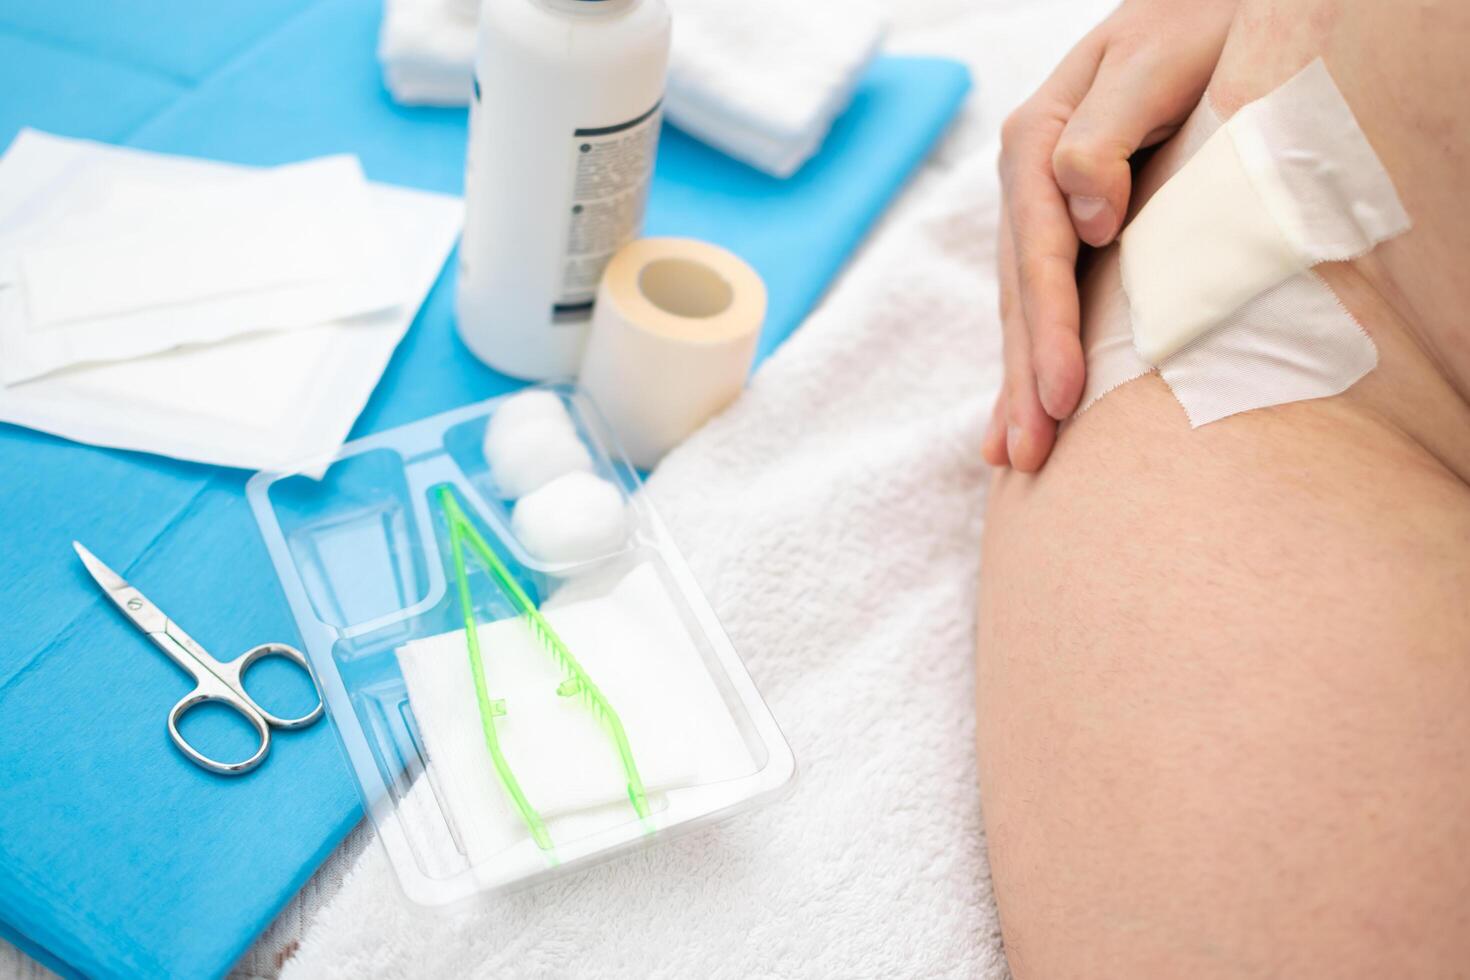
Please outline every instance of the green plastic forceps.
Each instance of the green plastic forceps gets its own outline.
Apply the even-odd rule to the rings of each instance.
[[[554,846],[544,821],[523,792],[501,748],[495,720],[508,712],[503,700],[489,698],[465,562],[466,543],[488,572],[496,585],[566,675],[556,691],[562,697],[578,696],[601,724],[617,752],[626,777],[628,798],[641,820],[649,818],[650,810],[645,789],[619,716],[527,594],[465,514],[450,486],[440,485],[435,492],[448,529],[452,564],[465,626],[467,646],[485,743],[500,781],[539,848],[550,851]]]

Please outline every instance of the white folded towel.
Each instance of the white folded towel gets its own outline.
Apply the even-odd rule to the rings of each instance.
[[[769,174],[786,178],[817,152],[836,117],[847,107],[858,81],[879,48],[887,24],[877,10],[865,0],[668,0],[675,24],[664,113],[672,123],[697,138]],[[470,0],[387,0],[378,49],[385,82],[394,99],[404,104],[465,105],[470,100],[475,52],[475,18]]]
[[[472,91],[476,41],[477,7],[458,0],[386,0],[380,31],[378,55],[387,88],[397,102],[409,105],[467,106]]]
[[[777,177],[789,177],[819,149],[835,118],[847,107],[860,77],[877,53],[886,25],[875,9],[857,0],[669,0],[675,21],[665,105],[666,116],[679,128],[719,149]]]

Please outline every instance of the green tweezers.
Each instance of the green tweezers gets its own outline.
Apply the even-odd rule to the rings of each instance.
[[[505,702],[488,696],[465,562],[465,543],[476,554],[498,587],[566,675],[556,692],[564,698],[577,695],[594,714],[614,745],[626,776],[628,797],[640,819],[648,819],[650,812],[647,796],[619,716],[508,569],[465,514],[449,485],[441,485],[436,489],[439,505],[448,527],[453,569],[464,619],[468,652],[485,742],[504,789],[541,850],[552,850],[554,846],[543,819],[526,797],[501,749],[494,719],[506,714]]]

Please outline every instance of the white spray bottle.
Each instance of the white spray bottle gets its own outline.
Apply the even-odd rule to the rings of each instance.
[[[612,253],[639,234],[656,150],[670,38],[670,18],[663,0],[483,0],[466,166],[466,217],[460,257],[457,305],[458,330],[469,349],[496,370],[521,378],[542,380],[576,373],[601,273]]]

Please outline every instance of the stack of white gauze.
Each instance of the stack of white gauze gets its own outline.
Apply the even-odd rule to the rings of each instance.
[[[459,229],[462,209],[454,197],[369,184],[354,157],[337,156],[266,169],[157,154],[23,130],[0,160],[0,419],[84,442],[243,468],[277,468],[332,454],[341,444],[443,264]]]
[[[1087,381],[1081,404],[1084,410],[1115,387],[1154,371],[1169,385],[1195,427],[1244,411],[1341,393],[1377,365],[1377,347],[1311,266],[1354,258],[1411,227],[1391,181],[1322,61],[1315,61],[1270,94],[1242,108],[1225,124],[1204,101],[1161,154],[1154,172],[1169,179],[1137,190],[1147,202],[1085,282]]]
[[[834,120],[848,105],[860,77],[877,54],[887,26],[876,7],[862,0],[667,0],[675,19],[664,114],[671,123],[730,155],[775,176],[788,177],[818,150]],[[467,105],[472,92],[475,52],[475,4],[466,0],[387,0],[378,51],[387,87],[395,99],[406,104]]]
[[[641,563],[604,595],[567,602],[548,601],[541,611],[618,714],[653,809],[662,809],[662,792],[749,775],[755,768],[747,747],[655,568]],[[504,713],[492,719],[501,750],[526,798],[546,822],[553,840],[567,840],[633,820],[624,770],[605,729],[580,698],[555,693],[565,677],[526,621],[510,619],[480,625],[478,637],[488,698],[503,701]],[[430,781],[441,809],[471,866],[522,840],[528,833],[501,782],[486,744],[464,631],[456,631],[407,643],[396,651],[410,704],[428,759]]]

